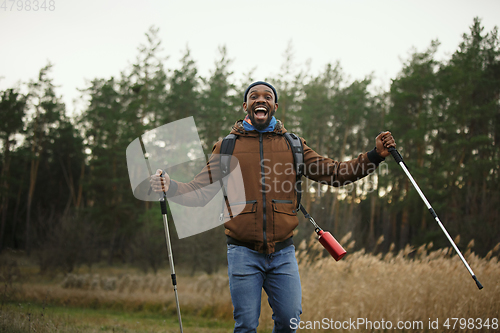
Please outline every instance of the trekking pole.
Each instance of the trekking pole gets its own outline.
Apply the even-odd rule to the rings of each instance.
[[[174,291],[176,303],[177,310],[177,314],[180,327],[180,332],[183,333],[183,329],[179,301],[177,287],[176,277],[172,252],[170,234],[168,224],[167,211],[167,207],[165,194],[164,192],[159,201],[163,217],[165,236],[169,262],[170,266],[172,283]],[[162,175],[163,178],[163,172]]]
[[[459,256],[465,266],[476,283],[477,287],[481,290],[483,287],[476,277],[474,273],[463,256],[453,240],[441,222],[434,210],[413,178],[407,168],[404,162],[402,157],[399,153],[394,147],[390,147],[388,150],[392,155],[395,160],[400,166],[408,177],[415,188],[428,209],[431,214],[440,227]]]
[[[166,193],[164,191],[160,196],[159,200],[163,219],[164,228],[168,258],[171,272],[171,278],[175,296],[177,312],[178,319],[180,328],[180,332],[183,333],[183,329],[181,317],[180,307],[177,288],[177,284],[171,244],[170,234],[168,225],[168,221],[166,197]],[[153,175],[152,171],[146,151],[144,144],[141,137],[139,137],[140,144],[142,149],[150,177]],[[162,170],[160,177],[164,177],[165,171]],[[148,195],[151,193],[152,189],[150,186]]]

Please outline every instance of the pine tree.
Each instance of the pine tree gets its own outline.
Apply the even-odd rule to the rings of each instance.
[[[483,252],[492,247],[499,241],[500,230],[494,221],[500,216],[497,203],[500,198],[498,170],[499,160],[498,144],[500,80],[500,51],[497,27],[485,34],[480,20],[475,18],[469,34],[464,34],[462,43],[447,63],[442,66],[439,72],[439,86],[441,93],[434,101],[438,110],[436,120],[437,124],[434,137],[434,152],[439,158],[436,162],[436,172],[446,176],[441,182],[447,193],[449,212],[445,217],[445,221],[450,224],[452,232],[461,233],[477,239],[486,231],[490,237],[479,245]]]
[[[240,94],[236,94],[235,89],[235,85],[230,80],[233,74],[229,67],[233,61],[228,58],[226,47],[223,46],[218,49],[220,59],[215,63],[215,67],[211,72],[209,78],[202,78],[203,86],[200,112],[198,118],[200,121],[200,135],[201,139],[204,144],[204,150],[208,153],[211,151],[212,145],[223,137],[228,133],[235,121],[238,114],[241,114],[241,103]]]
[[[27,126],[27,131],[26,142],[29,146],[30,156],[29,186],[27,200],[25,247],[28,255],[30,254],[32,243],[31,237],[33,232],[31,222],[32,215],[31,211],[38,177],[38,173],[43,153],[51,139],[51,133],[56,131],[65,112],[65,106],[60,99],[55,93],[55,87],[49,74],[53,65],[49,64],[40,70],[38,80],[29,82],[29,95],[28,104],[32,112],[30,115],[30,120]]]
[[[16,144],[15,135],[22,131],[23,124],[23,120],[26,110],[26,97],[13,89],[9,89],[0,93],[0,137],[3,150],[1,165],[0,184],[0,191],[1,203],[0,210],[1,214],[0,235],[0,253],[4,247],[5,229],[9,200],[11,196],[11,189],[9,185],[10,179],[11,152],[12,146]]]
[[[397,138],[401,153],[413,163],[412,173],[423,187],[427,189],[427,193],[430,194],[432,178],[428,171],[431,166],[431,159],[428,155],[431,148],[430,136],[434,125],[432,119],[433,110],[432,103],[433,99],[436,94],[436,75],[438,62],[433,59],[439,45],[438,41],[433,41],[427,50],[423,52],[413,51],[397,78],[392,81],[390,92],[391,104],[388,116],[389,127],[395,127],[394,134]],[[391,162],[390,166],[395,176],[390,180],[392,189],[391,194],[392,202],[398,203],[399,213],[401,222],[399,236],[399,244],[402,249],[410,240],[412,236],[410,231],[411,225],[415,225],[418,231],[418,222],[422,230],[426,230],[427,216],[419,201],[420,199],[413,190],[407,177],[399,171],[397,165]],[[396,235],[392,234],[392,241],[396,241]],[[394,223],[398,219],[392,218]]]

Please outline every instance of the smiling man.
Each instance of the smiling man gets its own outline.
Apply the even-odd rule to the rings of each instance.
[[[236,137],[233,154],[239,162],[244,188],[239,190],[245,193],[246,202],[229,202],[230,207],[239,207],[240,213],[234,216],[227,211],[223,214],[227,246],[228,273],[231,296],[234,308],[235,333],[256,332],[259,324],[262,288],[266,292],[273,314],[274,326],[273,333],[295,332],[296,328],[292,324],[300,321],[301,307],[301,285],[292,237],[294,229],[298,226],[296,180],[293,155],[289,144],[284,135],[287,131],[281,121],[273,117],[278,107],[278,95],[274,87],[267,82],[259,81],[251,84],[246,90],[243,97],[243,109],[247,114],[244,120],[237,121],[230,132]],[[377,136],[374,149],[346,162],[339,162],[319,155],[302,140],[303,148],[304,176],[312,180],[333,186],[343,186],[362,178],[375,170],[378,165],[389,153],[388,148],[396,145],[390,132],[383,132]],[[151,179],[151,186],[155,192],[166,192],[167,197],[181,196],[195,189],[205,188],[221,179],[220,157],[222,140],[215,144],[212,155],[203,170],[189,184],[171,180],[166,173],[162,179],[160,169]]]
[[[274,127],[276,123],[276,119],[274,115],[278,107],[277,98],[277,94],[275,88],[266,82],[258,81],[250,85],[246,90],[244,97],[243,110],[248,113],[245,121],[249,124],[254,126],[257,131],[264,131],[268,128]]]

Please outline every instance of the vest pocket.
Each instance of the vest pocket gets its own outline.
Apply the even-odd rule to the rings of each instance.
[[[298,225],[297,212],[296,208],[292,200],[280,200],[272,199],[273,215],[273,223],[274,239],[276,240],[283,241],[286,236],[292,232],[294,228]]]
[[[233,219],[231,219],[228,213],[226,205],[224,205],[224,225],[229,231],[228,235],[242,242],[252,242],[262,238],[261,234],[258,230],[257,215],[257,200],[250,200],[252,201],[236,202],[230,203],[230,206]]]
[[[257,209],[257,200],[250,200],[252,201],[237,202],[229,203],[231,211],[232,216],[235,217],[242,214],[255,213]],[[226,221],[229,220],[230,217],[228,213],[227,207],[225,204],[224,213],[224,214]]]
[[[293,201],[291,200],[278,200],[274,199],[272,200],[273,206],[273,211],[279,213],[281,213],[289,215],[297,215],[296,207],[293,206]]]

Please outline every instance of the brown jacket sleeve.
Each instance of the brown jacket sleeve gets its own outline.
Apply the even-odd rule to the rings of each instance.
[[[304,162],[305,166],[304,175],[308,178],[319,182],[337,187],[346,185],[368,175],[374,171],[383,159],[379,157],[377,153],[373,151],[361,154],[356,158],[349,161],[341,162],[337,161],[321,156],[309,147],[307,145],[305,141],[303,141],[304,147]]]
[[[221,178],[220,173],[220,141],[214,145],[208,162],[199,173],[195,176],[193,180],[187,183],[182,183],[171,179],[170,187],[166,194],[167,198],[172,201],[181,205],[191,207],[199,207],[204,206],[221,190],[220,181]]]

